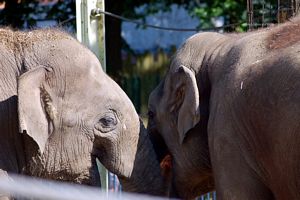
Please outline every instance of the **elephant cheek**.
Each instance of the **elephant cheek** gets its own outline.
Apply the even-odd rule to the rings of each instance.
[[[125,152],[122,156],[120,160],[119,172],[118,174],[128,178],[129,176],[130,178],[133,172],[135,163],[134,160],[135,156],[135,152],[132,153],[126,153],[126,156],[125,154],[124,156]]]

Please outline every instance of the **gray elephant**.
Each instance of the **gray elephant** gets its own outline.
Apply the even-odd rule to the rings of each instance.
[[[18,173],[44,178],[66,181],[96,186],[100,185],[96,162],[97,157],[104,166],[119,177],[125,191],[144,193],[155,195],[164,195],[164,184],[159,165],[150,140],[140,121],[132,103],[119,86],[102,71],[101,66],[95,55],[69,35],[58,30],[38,30],[27,32],[20,32],[7,29],[0,29],[0,168],[1,174]]]
[[[240,34],[199,33],[189,38],[177,52],[173,58],[169,69],[163,80],[151,94],[149,100],[149,122],[148,129],[156,146],[158,153],[163,150],[171,155],[172,159],[172,188],[173,195],[189,199],[216,189],[218,200],[237,200],[258,199],[262,200],[277,199],[300,199],[300,125],[300,18],[295,18],[290,22],[266,29]]]

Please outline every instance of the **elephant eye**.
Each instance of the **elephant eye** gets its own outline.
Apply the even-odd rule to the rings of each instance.
[[[98,121],[95,126],[96,129],[102,132],[107,132],[111,131],[115,129],[118,122],[116,117],[114,113],[108,112],[110,113],[105,113]]]
[[[116,123],[116,119],[108,116],[102,118],[98,121],[105,127],[110,127],[112,125],[116,125],[117,121]]]

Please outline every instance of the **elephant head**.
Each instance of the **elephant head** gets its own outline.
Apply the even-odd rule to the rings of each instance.
[[[21,42],[19,48],[23,50],[18,52],[23,72],[18,79],[18,110],[20,131],[25,139],[26,163],[25,173],[31,175],[47,178],[93,185],[100,185],[96,162],[96,157],[109,170],[117,175],[121,181],[125,191],[145,193],[156,195],[164,195],[164,185],[159,166],[150,140],[130,100],[118,85],[104,73],[96,56],[69,35],[58,31],[46,30],[42,31],[34,31],[27,34],[16,32],[16,36]]]
[[[160,160],[168,154],[172,156],[172,186],[171,193],[174,197],[189,198],[194,198],[199,195],[204,194],[214,189],[214,183],[208,145],[208,139],[207,132],[210,86],[207,81],[208,77],[203,73],[198,73],[203,64],[202,61],[206,55],[204,51],[199,50],[199,47],[204,48],[210,45],[208,40],[200,40],[196,37],[191,37],[177,52],[173,58],[169,69],[165,76],[158,86],[151,92],[149,99],[149,115],[148,130]],[[216,40],[220,38],[219,34],[211,34],[209,39]]]

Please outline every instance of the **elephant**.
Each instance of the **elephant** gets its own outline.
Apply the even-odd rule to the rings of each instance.
[[[167,155],[172,156],[172,177],[171,196],[190,199],[208,192],[216,190],[218,200],[249,199],[269,200],[274,199],[300,199],[300,125],[300,16],[286,23],[267,28],[245,33],[227,33],[205,32],[197,33],[186,40],[171,59],[170,66],[162,80],[149,96],[148,109],[148,130],[160,160]]]
[[[0,32],[0,170],[2,175],[19,174],[93,186],[100,186],[100,181],[96,162],[97,158],[110,171],[118,176],[125,191],[158,195],[165,195],[164,179],[161,174],[161,170],[149,137],[132,103],[123,90],[102,70],[101,65],[96,56],[69,34],[57,29],[41,29],[24,32],[2,27]]]

